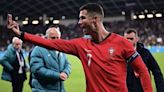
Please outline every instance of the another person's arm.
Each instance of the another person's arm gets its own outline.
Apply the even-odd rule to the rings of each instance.
[[[148,69],[150,69],[151,70],[153,75],[154,75],[154,78],[156,86],[157,92],[163,92],[164,90],[164,79],[161,71],[159,66],[157,62],[154,58],[150,52],[150,50],[149,52],[146,48],[145,52],[146,50],[147,60],[147,65]]]
[[[131,65],[134,70],[139,76],[143,90],[145,91],[143,92],[153,92],[151,81],[149,73],[146,66],[142,60],[141,56],[135,51],[132,45],[129,41],[125,40],[123,40],[123,43],[122,43],[124,47],[123,53],[124,51],[123,55]]]
[[[4,68],[5,69],[10,72],[14,69],[13,68],[9,62],[6,58],[7,57],[2,57],[0,60],[1,63],[0,64],[2,64],[2,65]]]
[[[0,59],[0,64],[2,64],[3,67],[4,67],[4,69],[5,69],[10,72],[13,70],[13,66],[11,66],[10,61],[12,55],[12,52],[11,52],[10,48],[7,49],[5,52],[5,54],[3,55],[3,57]],[[8,46],[9,47],[9,46]]]
[[[71,65],[68,60],[65,54],[64,55],[63,53],[62,58],[64,61],[65,62],[63,71],[61,72],[63,73],[67,74],[62,76],[61,76],[65,81],[69,76],[71,72]]]

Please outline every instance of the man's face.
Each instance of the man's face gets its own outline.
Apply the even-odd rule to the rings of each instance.
[[[49,39],[60,39],[60,35],[59,31],[56,30],[56,28],[49,28],[48,31],[49,29],[48,38]]]
[[[137,35],[133,32],[131,33],[127,33],[129,34],[125,33],[124,36],[127,40],[129,40],[134,46],[138,41],[138,37],[135,36]]]
[[[22,44],[20,40],[18,39],[17,38],[13,44],[13,46],[16,50],[20,51],[22,47]]]
[[[93,17],[89,16],[88,12],[86,11],[88,10],[82,10],[81,12],[80,10],[79,19],[78,25],[79,24],[82,29],[83,27],[84,32],[86,32],[86,34],[90,34],[92,29],[93,21]]]

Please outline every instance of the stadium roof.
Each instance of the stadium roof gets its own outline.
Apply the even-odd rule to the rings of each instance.
[[[15,16],[18,16],[19,18],[30,17],[36,17],[43,16],[43,14],[45,14],[50,17],[61,18],[77,18],[78,16],[78,10],[80,6],[88,2],[97,2],[103,5],[105,12],[105,16],[115,16],[120,15],[125,12],[122,11],[129,11],[130,9],[136,11],[140,12],[143,11],[152,11],[157,10],[164,11],[164,0],[1,0],[0,3],[0,15],[5,16],[6,16],[7,13],[11,13]]]

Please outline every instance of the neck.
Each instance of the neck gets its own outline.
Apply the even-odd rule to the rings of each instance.
[[[102,23],[101,23],[97,25],[96,24],[96,28],[95,31],[96,29],[95,33],[92,34],[92,39],[94,42],[98,42],[98,43],[102,41],[108,36],[110,32],[107,31],[104,27]]]
[[[136,50],[137,46],[135,43],[134,45],[133,45],[135,50]]]

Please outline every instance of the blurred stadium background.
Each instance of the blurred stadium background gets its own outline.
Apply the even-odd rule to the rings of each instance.
[[[140,41],[144,43],[147,47],[153,54],[157,60],[164,75],[164,64],[163,62],[164,58],[161,56],[164,56],[164,0],[1,0],[0,3],[0,57],[2,56],[7,46],[11,41],[11,39],[14,35],[9,31],[7,31],[6,24],[6,17],[8,13],[13,14],[13,18],[20,23],[20,27],[22,31],[28,32],[33,34],[40,33],[44,33],[48,26],[53,24],[60,27],[62,34],[62,39],[70,39],[79,37],[83,35],[82,31],[77,24],[78,18],[78,10],[80,6],[86,3],[91,2],[96,2],[102,5],[104,9],[105,13],[104,25],[105,25],[107,30],[123,35],[124,30],[130,27],[137,29],[140,37]],[[67,92],[85,92],[85,80],[83,71],[80,62],[76,57],[68,55],[72,65],[72,73],[70,77],[66,82],[66,88]],[[0,80],[0,92],[11,92],[11,88],[9,83],[5,81]],[[24,42],[23,48],[26,56],[28,55],[28,52],[33,45],[29,43]],[[24,92],[31,92],[31,91],[28,85],[28,79],[24,87]],[[2,72],[2,68],[0,65],[0,73]]]

